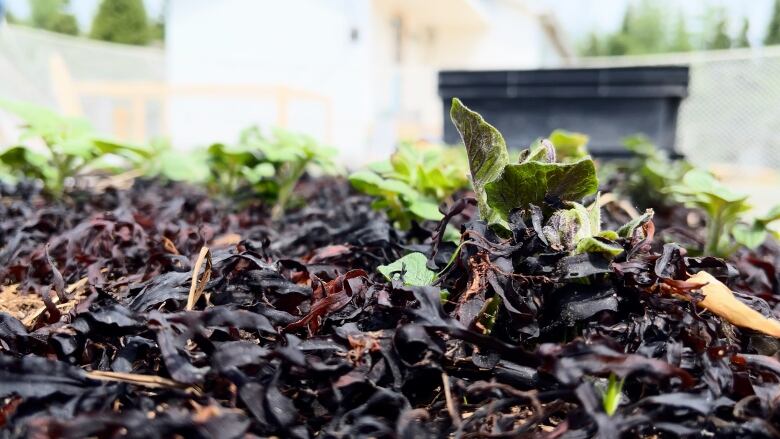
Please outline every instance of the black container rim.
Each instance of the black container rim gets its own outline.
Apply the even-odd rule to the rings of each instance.
[[[440,71],[438,76],[440,89],[449,88],[482,86],[541,86],[584,85],[599,86],[622,85],[678,85],[687,86],[689,82],[689,67],[684,65],[666,65],[662,66],[641,66],[598,68],[567,68],[523,70],[448,70]]]

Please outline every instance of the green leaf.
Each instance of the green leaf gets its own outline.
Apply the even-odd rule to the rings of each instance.
[[[49,158],[26,147],[20,146],[7,149],[0,154],[0,161],[4,164],[15,174],[20,174],[44,180],[53,175],[56,171],[49,163]]]
[[[384,179],[374,172],[365,170],[355,172],[349,175],[348,180],[355,189],[368,195],[380,195],[381,193],[380,187]]]
[[[583,158],[587,156],[587,145],[590,137],[582,133],[566,131],[558,129],[552,132],[548,138],[554,144],[559,161],[575,161]]]
[[[597,191],[598,185],[594,163],[588,158],[569,164],[536,162],[536,161],[507,165],[499,178],[486,184],[484,189],[487,197],[487,202],[494,210],[496,216],[504,220],[508,219],[508,213],[513,209],[526,207],[530,204],[542,205],[546,197],[550,196],[565,201],[576,201]]]
[[[131,153],[143,159],[150,159],[154,158],[155,150],[149,147],[129,144],[107,139],[94,138],[92,141],[93,145],[103,154],[113,154],[125,156],[127,153]]]
[[[90,139],[94,133],[94,129],[86,119],[82,118],[63,116],[48,108],[29,103],[0,99],[0,108],[18,117],[24,121],[27,127],[25,138],[36,137],[42,137],[49,145],[58,144],[67,140],[80,139]]]
[[[638,155],[648,158],[658,158],[662,154],[655,146],[650,139],[643,135],[635,135],[623,139],[623,143],[626,149]]]
[[[487,300],[478,318],[484,335],[488,335],[491,333],[497,318],[499,309],[502,302],[501,296],[496,295]]]
[[[718,180],[710,173],[701,169],[695,168],[685,173],[682,180],[682,184],[673,188],[674,191],[684,195],[693,196],[706,196],[713,197],[728,203],[737,203],[747,200],[747,195],[732,190]]]
[[[619,236],[617,232],[612,230],[604,230],[595,235],[595,236],[606,239],[611,241],[615,241],[619,239]]]
[[[647,209],[645,213],[631,220],[627,223],[618,229],[617,234],[621,237],[629,238],[633,235],[635,230],[640,227],[652,220],[654,213],[653,209]]]
[[[776,205],[765,214],[757,217],[757,221],[759,221],[766,225],[767,224],[775,221],[780,220],[780,205]]]
[[[578,203],[571,203],[572,207],[568,209],[562,209],[555,211],[543,228],[543,233],[551,247],[563,250],[573,250],[580,241],[591,236],[590,222],[588,212],[583,206]]]
[[[241,169],[242,174],[250,183],[254,184],[260,182],[260,181],[274,176],[276,171],[274,166],[270,163],[260,163],[253,167],[245,167]]]
[[[752,250],[758,248],[766,239],[767,235],[767,231],[764,225],[759,222],[754,222],[754,224],[750,225],[739,223],[733,226],[731,233],[735,240],[740,244]]]
[[[424,219],[438,221],[442,219],[443,215],[439,212],[437,203],[428,200],[420,199],[416,199],[409,204],[409,208],[412,213],[419,217]]]
[[[497,129],[488,123],[477,113],[470,110],[458,99],[453,98],[450,114],[466,148],[472,180],[482,219],[489,223],[506,223],[506,213],[502,216],[493,206],[488,203],[488,197],[485,189],[486,185],[498,179],[509,162],[509,156],[504,138]]]
[[[539,139],[531,145],[531,147],[521,152],[519,156],[518,163],[524,163],[534,161],[546,163],[555,163],[557,154],[554,146],[548,139]]]
[[[380,265],[377,269],[388,281],[397,280],[402,280],[404,285],[411,286],[430,286],[436,279],[436,273],[426,267],[427,258],[423,253],[415,252],[407,255],[387,265]]]
[[[211,171],[207,165],[203,153],[189,152],[180,151],[171,149],[163,151],[159,154],[158,159],[160,168],[159,173],[166,178],[173,181],[202,182],[209,178]]]
[[[392,179],[386,179],[370,171],[357,171],[349,176],[350,183],[358,190],[368,195],[372,195],[377,196],[385,194],[396,194],[405,197],[410,200],[418,199],[418,193],[407,184],[401,181]]]
[[[381,175],[385,176],[393,172],[394,168],[389,160],[383,160],[385,161],[380,161],[369,164],[367,167],[369,170]]]
[[[593,203],[587,208],[589,216],[591,232],[592,235],[598,235],[601,231],[601,215],[600,198],[600,194],[601,193],[597,192],[596,197]]]
[[[603,254],[608,257],[616,257],[624,251],[623,247],[616,243],[600,237],[589,236],[579,240],[573,253],[575,254],[590,253],[598,253]]]
[[[375,201],[372,205],[376,208],[387,210],[388,217],[392,219],[397,227],[404,229],[409,227],[414,219],[440,220],[442,216],[437,209],[440,203],[459,189],[467,187],[468,183],[467,173],[468,169],[464,150],[460,148],[455,149],[437,145],[421,143],[401,143],[388,161],[374,163],[368,166],[368,170],[353,173],[349,178],[352,184],[357,190],[372,196],[384,198],[381,202]]]
[[[65,140],[57,144],[57,148],[59,152],[68,155],[79,157],[88,160],[95,156],[95,152],[94,145],[90,139],[71,139]]]
[[[697,207],[705,211],[708,215],[707,230],[707,239],[704,251],[704,255],[727,256],[737,248],[728,241],[728,234],[734,227],[739,219],[740,214],[751,209],[747,201],[747,195],[735,192],[720,182],[710,173],[701,169],[695,168],[685,173],[681,183],[670,188],[670,191],[676,195],[680,201],[691,207]]]
[[[620,404],[622,395],[622,389],[625,379],[618,381],[617,376],[612,372],[609,377],[607,387],[604,392],[602,400],[605,413],[609,416],[613,416],[616,412]]]
[[[390,163],[393,169],[393,172],[409,179],[413,181],[415,179],[416,159],[419,154],[416,152],[410,144],[400,143],[393,154],[391,154]]]

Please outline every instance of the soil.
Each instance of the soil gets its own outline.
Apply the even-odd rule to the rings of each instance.
[[[58,202],[45,199],[32,184],[0,188],[0,425],[4,437],[293,437],[297,438],[538,437],[777,437],[780,424],[778,339],[733,326],[698,306],[699,290],[686,281],[688,275],[705,269],[737,293],[738,298],[767,317],[777,316],[780,252],[774,241],[728,260],[693,256],[671,238],[695,246],[700,238],[700,216],[680,208],[666,212],[621,243],[626,251],[611,262],[596,255],[572,255],[549,248],[526,211],[511,215],[511,236],[498,236],[477,218],[473,203],[463,196],[450,205],[447,220],[462,231],[460,244],[439,238],[445,224],[418,224],[410,231],[396,230],[341,178],[302,181],[298,206],[274,224],[262,203],[218,199],[191,187],[139,180],[129,189],[108,188],[100,194],[77,190]],[[424,253],[440,280],[433,286],[413,287],[385,280],[376,269],[414,250]],[[606,414],[602,398],[610,376],[624,382],[616,413]],[[615,228],[634,212],[617,204],[605,208],[605,226]],[[485,315],[494,301],[501,301],[495,316]]]

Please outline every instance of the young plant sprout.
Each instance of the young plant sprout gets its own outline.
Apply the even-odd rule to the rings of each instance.
[[[334,160],[337,154],[337,149],[321,145],[309,136],[280,129],[273,130],[271,136],[264,136],[256,126],[243,131],[237,144],[214,144],[207,149],[207,160],[211,173],[208,183],[213,192],[232,195],[242,188],[251,189],[252,193],[260,196],[272,203],[272,220],[278,220],[290,204],[294,189],[301,177],[308,171],[335,174],[340,172]]]
[[[415,145],[408,143],[401,143],[389,160],[372,164],[367,169],[353,173],[349,177],[350,183],[359,191],[375,197],[372,207],[387,212],[389,218],[402,229],[408,230],[411,226],[412,221],[432,220],[437,221],[443,217],[438,208],[440,203],[448,199],[456,192],[468,187],[467,166],[465,157],[460,149],[437,145]]]
[[[620,404],[622,395],[622,388],[626,379],[618,379],[614,373],[611,373],[608,379],[607,387],[602,396],[602,402],[604,410],[608,416],[613,416],[616,412]]]
[[[110,157],[123,161],[135,162],[149,159],[153,156],[151,150],[106,140],[100,137],[86,119],[62,116],[46,108],[26,103],[0,100],[0,109],[9,112],[22,120],[24,130],[17,145],[0,153],[0,163],[3,167],[3,173],[13,178],[20,177],[42,181],[46,192],[55,197],[62,196],[69,181],[87,172],[101,169],[108,170],[117,167],[116,160],[112,164]],[[40,148],[35,148],[34,141],[38,141]]]
[[[707,216],[707,231],[705,245],[703,251],[704,255],[727,257],[734,253],[741,245],[751,249],[755,249],[764,242],[768,234],[767,227],[770,223],[780,220],[780,206],[776,206],[765,215],[756,217],[750,225],[741,221],[741,216],[752,209],[747,200],[749,196],[734,191],[720,182],[710,173],[701,169],[695,168],[685,173],[680,183],[669,188],[670,192],[687,205],[701,209]]]
[[[520,153],[519,162],[511,162],[505,142],[501,134],[478,114],[468,109],[457,99],[453,99],[451,113],[452,120],[460,133],[467,151],[472,179],[482,219],[500,230],[507,230],[509,213],[516,208],[543,212],[546,221],[543,230],[543,238],[552,249],[569,251],[574,254],[585,253],[600,253],[610,258],[617,256],[625,250],[616,241],[619,235],[614,231],[602,230],[599,198],[597,194],[598,182],[594,163],[588,155],[582,155],[587,136],[559,131],[553,132],[553,137],[566,146],[567,162],[558,162],[560,155],[551,141],[544,139]],[[587,209],[580,202],[583,198],[595,194],[597,198]]]

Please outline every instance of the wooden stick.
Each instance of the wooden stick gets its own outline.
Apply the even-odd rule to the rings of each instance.
[[[190,291],[189,291],[187,304],[185,308],[187,310],[192,310],[195,304],[202,294],[211,276],[212,262],[209,247],[203,246],[200,251],[199,255],[194,265],[192,274]],[[203,275],[199,277],[198,275],[205,260],[206,266]]]

